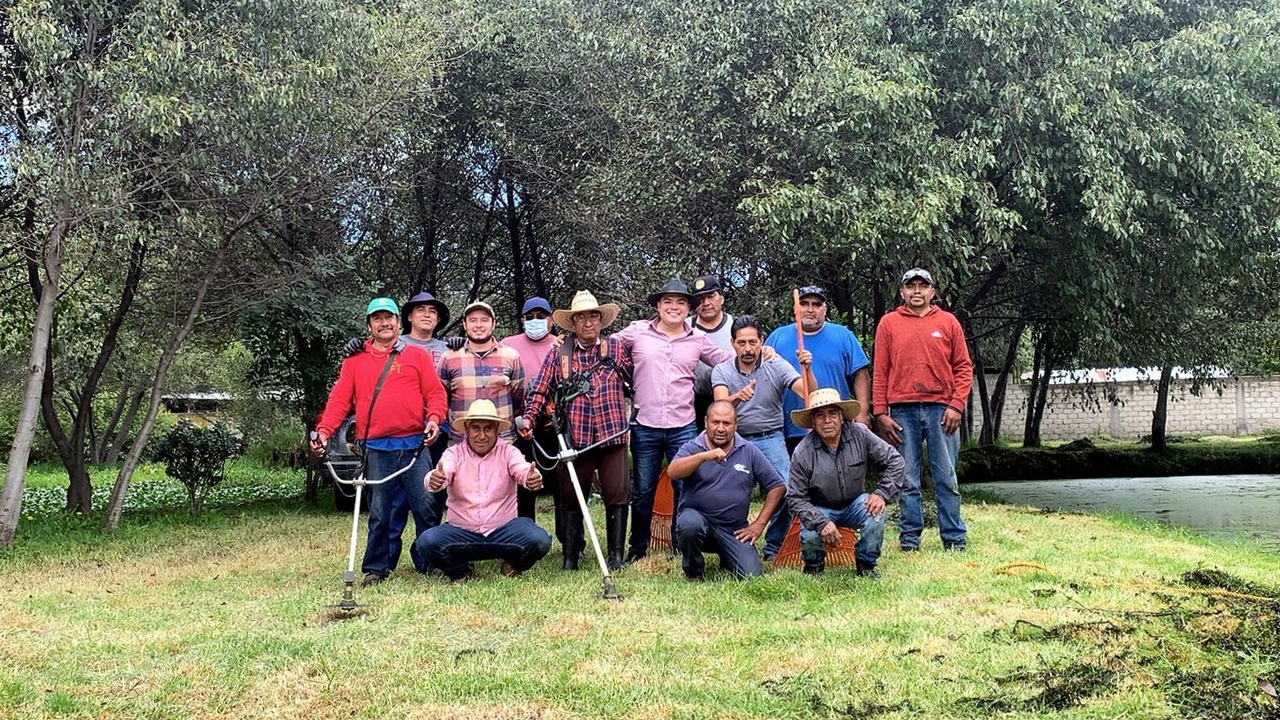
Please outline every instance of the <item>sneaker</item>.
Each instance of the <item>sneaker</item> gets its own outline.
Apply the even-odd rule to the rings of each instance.
[[[361,587],[369,587],[377,585],[385,581],[387,577],[373,572],[369,572],[364,575],[361,582]]]
[[[875,565],[866,565],[859,563],[856,568],[856,576],[865,577],[871,580],[880,580],[880,574]]]
[[[520,570],[516,569],[510,562],[504,560],[501,567],[501,573],[503,576],[511,578],[518,577],[522,574]]]
[[[944,544],[943,551],[954,552],[964,552],[966,549],[965,543],[961,542],[954,543]]]
[[[907,545],[903,544],[905,545],[900,545],[900,552],[919,552],[920,550],[919,546],[911,545]]]

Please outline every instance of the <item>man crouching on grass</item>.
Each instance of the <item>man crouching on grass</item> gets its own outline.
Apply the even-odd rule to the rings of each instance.
[[[503,559],[502,574],[514,578],[529,569],[550,551],[551,537],[531,519],[517,516],[517,484],[535,492],[542,488],[542,478],[535,465],[526,461],[520,451],[500,436],[511,424],[500,417],[494,403],[487,399],[474,400],[460,420],[465,441],[448,448],[426,482],[431,493],[447,488],[447,523],[428,530],[418,538],[417,547],[422,556],[454,582],[465,582],[471,575],[469,562],[490,559]]]
[[[739,579],[762,575],[762,563],[753,543],[764,533],[768,522],[784,499],[786,488],[780,476],[760,450],[736,433],[737,419],[733,404],[725,400],[716,400],[708,407],[705,432],[682,446],[668,467],[670,478],[685,480],[678,507],[675,532],[686,578],[691,581],[703,580],[705,566],[703,551],[719,553],[722,567]],[[757,484],[766,495],[763,507],[753,522],[747,522],[752,487]]]

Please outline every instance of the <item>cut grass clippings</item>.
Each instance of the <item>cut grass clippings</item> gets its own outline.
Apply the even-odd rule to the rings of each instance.
[[[912,718],[997,717],[1110,718],[1277,718],[1280,708],[1261,682],[1280,679],[1276,591],[1280,557],[1153,526],[980,503],[967,504],[968,552],[944,553],[930,534],[921,553],[900,554],[888,537],[878,583],[838,567],[817,578],[782,569],[745,583],[713,570],[707,583],[685,583],[676,562],[653,556],[615,575],[623,602],[602,602],[597,573],[560,571],[558,549],[523,578],[502,578],[495,561],[478,564],[479,578],[461,587],[401,569],[385,584],[355,593],[368,615],[328,622],[322,606],[339,600],[350,517],[284,502],[190,519],[177,515],[127,521],[117,534],[100,536],[93,520],[38,519],[22,525],[17,548],[0,558],[0,705],[6,718],[103,717],[158,718],[435,718]],[[540,521],[550,527],[550,501],[543,497]]]

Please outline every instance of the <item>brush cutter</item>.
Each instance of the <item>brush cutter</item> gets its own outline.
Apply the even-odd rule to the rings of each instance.
[[[554,454],[549,453],[536,442],[532,441],[537,452],[552,461],[565,463],[586,527],[602,576],[603,582],[602,599],[621,601],[622,597],[617,591],[599,542],[592,518],[587,505],[587,501],[573,462],[575,458],[626,433],[626,429],[593,444],[581,450],[574,450],[569,440],[567,429],[559,422],[553,419],[553,423],[560,448],[558,453]]]
[[[354,601],[355,570],[354,566],[357,544],[359,515],[361,506],[363,489],[368,486],[380,485],[394,479],[412,468],[418,460],[423,450],[420,446],[409,464],[384,478],[375,481],[366,479],[365,464],[362,462],[360,473],[354,478],[348,480],[341,477],[326,454],[321,459],[335,483],[355,487],[355,492],[347,568],[343,577],[345,588],[340,602],[325,607],[344,613],[356,614],[363,608]]]

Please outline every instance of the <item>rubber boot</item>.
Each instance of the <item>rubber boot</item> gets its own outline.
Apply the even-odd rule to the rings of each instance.
[[[624,565],[624,554],[627,541],[627,528],[629,505],[612,505],[606,507],[606,530],[608,554],[607,563],[610,570],[620,570]]]
[[[583,538],[583,517],[580,512],[566,511],[564,515],[564,539],[562,544],[563,556],[562,570],[571,571],[577,571],[579,567],[580,552],[579,548]]]

